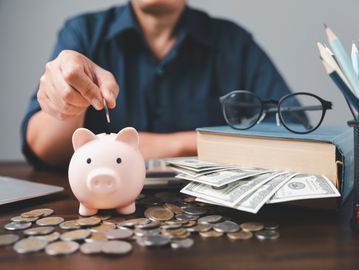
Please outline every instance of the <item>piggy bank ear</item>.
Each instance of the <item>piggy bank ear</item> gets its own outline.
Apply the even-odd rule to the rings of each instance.
[[[137,149],[139,145],[139,137],[138,133],[135,128],[130,127],[129,127],[122,129],[116,136],[115,140],[117,140],[123,142],[124,142],[130,145],[134,148]]]
[[[93,140],[97,139],[96,135],[89,130],[85,128],[78,128],[74,133],[72,137],[72,141],[73,147],[75,151],[80,147],[85,144]]]

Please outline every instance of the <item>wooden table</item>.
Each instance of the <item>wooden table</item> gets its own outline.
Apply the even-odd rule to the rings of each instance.
[[[248,214],[223,208],[217,208],[235,221],[240,222],[253,220],[258,221],[272,220],[279,223],[281,236],[279,240],[272,240],[260,241],[256,239],[245,241],[231,241],[226,237],[204,240],[197,236],[194,237],[195,243],[192,248],[183,250],[173,250],[169,247],[165,248],[145,249],[134,244],[134,249],[132,253],[123,257],[87,256],[78,252],[72,255],[57,257],[48,256],[43,252],[27,255],[16,254],[11,247],[0,248],[0,269],[93,269],[123,269],[127,270],[148,269],[222,269],[355,269],[359,269],[359,234],[353,233],[348,225],[351,214],[351,200],[348,201],[339,212],[332,211],[316,210],[291,206],[278,205],[267,206],[256,215]],[[70,190],[65,173],[41,172],[34,171],[27,165],[23,163],[0,163],[0,175],[4,175],[26,179],[38,182],[63,186],[66,189],[63,193],[41,198],[16,203],[0,207],[0,233],[4,233],[3,225],[7,223],[10,218],[28,210],[45,207],[54,209],[56,215],[69,219],[77,218],[78,204]]]

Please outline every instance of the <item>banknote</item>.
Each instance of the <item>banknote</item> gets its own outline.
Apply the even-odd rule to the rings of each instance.
[[[232,207],[235,209],[253,213],[257,213],[264,204],[284,185],[294,177],[297,173],[287,173],[278,175],[258,188],[257,190]]]
[[[303,174],[298,174],[289,181],[275,193],[268,203],[276,203],[288,201],[307,199],[323,198],[334,197],[340,197],[340,194],[336,188],[329,179],[324,176],[307,175]]]
[[[268,170],[258,169],[241,169],[217,169],[209,172],[196,174],[194,175],[190,175],[183,173],[176,176],[178,178],[185,179],[190,181],[197,182],[216,187],[220,187],[228,184],[254,176],[262,174],[269,172]]]
[[[197,157],[181,157],[177,158],[173,158],[165,159],[164,162],[168,163],[166,164],[174,165],[180,167],[191,169],[197,169],[199,170],[204,168],[213,167],[217,167],[220,165],[215,163],[198,160]]]
[[[181,190],[181,192],[192,196],[207,200],[212,201],[219,204],[231,207],[235,206],[237,202],[241,201],[244,198],[251,193],[255,191],[262,185],[274,178],[282,174],[285,174],[285,172],[270,172],[255,176],[239,181],[218,188],[212,186],[200,183],[192,182],[190,183]]]

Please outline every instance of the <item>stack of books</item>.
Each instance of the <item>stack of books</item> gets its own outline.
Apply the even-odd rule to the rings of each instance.
[[[350,58],[339,39],[329,27],[325,26],[325,29],[329,45],[329,47],[319,42],[317,43],[319,50],[320,58],[327,73],[342,93],[344,96],[355,120],[358,120],[359,106],[359,53],[356,45],[353,41],[351,55]]]

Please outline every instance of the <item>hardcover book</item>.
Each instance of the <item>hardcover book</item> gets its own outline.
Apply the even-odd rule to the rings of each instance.
[[[238,165],[242,167],[258,167],[268,169],[286,170],[296,172],[300,172],[317,175],[323,175],[330,179],[337,188],[341,194],[342,202],[348,197],[353,187],[353,178],[354,172],[353,168],[354,156],[353,131],[351,128],[339,126],[322,126],[311,133],[307,134],[296,134],[289,131],[283,127],[267,123],[263,123],[246,130],[237,130],[227,126],[221,126],[198,128],[197,132],[198,158],[201,160],[219,163]]]

